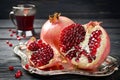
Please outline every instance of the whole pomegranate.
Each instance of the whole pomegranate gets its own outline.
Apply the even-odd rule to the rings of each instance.
[[[75,23],[71,20],[68,18],[61,16],[60,15],[56,17],[54,13],[50,21],[49,19],[42,27],[41,34],[40,38],[45,42],[49,44],[53,47],[65,57],[68,61],[68,62],[72,62],[71,63],[79,68],[83,69],[87,69],[92,70],[98,68],[101,64],[106,58],[108,55],[110,51],[110,40],[108,35],[104,29],[100,26],[100,22],[94,21],[94,22],[92,21],[84,25],[79,24]]]

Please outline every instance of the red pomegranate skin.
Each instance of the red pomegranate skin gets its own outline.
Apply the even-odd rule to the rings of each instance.
[[[45,43],[49,43],[52,47],[54,47],[58,48],[59,44],[59,40],[58,42],[60,36],[60,32],[66,27],[74,23],[75,22],[70,19],[66,17],[62,16],[60,16],[57,22],[53,23],[50,22],[50,20],[47,20],[42,27],[40,36],[41,40],[45,41]]]

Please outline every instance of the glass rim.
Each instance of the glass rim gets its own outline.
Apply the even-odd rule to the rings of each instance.
[[[17,6],[13,6],[13,9],[31,9],[35,8],[35,5],[33,4],[18,4]]]

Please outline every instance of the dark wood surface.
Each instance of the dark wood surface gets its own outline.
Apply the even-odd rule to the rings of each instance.
[[[19,43],[18,42],[15,37],[10,37],[10,31],[9,33],[8,29],[12,29],[15,30],[15,28],[11,21],[7,19],[8,20],[2,19],[4,20],[0,20],[0,80],[120,80],[120,68],[119,70],[114,72],[112,75],[104,77],[91,77],[87,76],[73,75],[65,75],[49,76],[43,76],[32,74],[31,74],[23,69],[21,66],[20,58],[14,54],[13,49],[6,44],[6,40],[8,40],[15,45]],[[118,59],[119,62],[120,60],[120,49],[119,51],[120,47],[120,19],[80,19],[72,18],[75,22],[79,23],[84,24],[92,20],[94,21],[95,20],[104,22],[102,24],[102,25],[106,30],[110,36],[111,42],[111,50],[110,55]],[[40,31],[41,27],[46,20],[47,19],[36,19],[34,25],[35,30],[36,34],[36,37],[39,38]],[[15,72],[19,69],[23,72],[23,76],[21,78],[17,79],[14,78],[14,76]],[[14,71],[10,71],[9,72],[8,67],[11,65],[15,67],[15,69]],[[22,40],[22,41],[26,41],[28,39],[24,40],[26,39]]]
[[[37,11],[36,18],[38,19],[45,18],[49,17],[47,15],[51,14],[57,11],[57,12],[61,12],[63,15],[73,18],[98,18],[96,19],[101,18],[120,18],[120,12],[119,7],[120,9],[119,0],[0,0],[0,9],[1,11],[0,15],[0,19],[8,19],[9,17],[8,15],[11,10],[12,10],[12,6],[16,6],[18,4],[29,4],[27,3],[31,4],[35,4],[37,9]]]

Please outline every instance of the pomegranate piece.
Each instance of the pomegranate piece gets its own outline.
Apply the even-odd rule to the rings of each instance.
[[[57,53],[56,55],[56,51],[48,44],[42,42],[42,40],[35,40],[34,38],[34,41],[30,41],[33,39],[30,39],[28,43],[29,45],[27,47],[31,52],[32,54],[27,56],[29,56],[29,63],[31,64],[26,64],[25,67],[27,70],[29,67],[29,65],[35,67],[39,69],[46,70],[44,69],[50,68],[54,66],[59,66],[59,62],[60,62]],[[37,49],[36,47],[37,44]]]
[[[33,54],[31,56],[30,60],[32,61],[36,68],[37,67],[42,66],[48,64],[51,59],[52,59],[54,55],[53,50],[50,46],[44,43],[38,46],[40,47],[37,51],[33,52]]]
[[[92,21],[84,25],[74,23],[73,21],[68,18],[61,16],[60,15],[56,17],[55,13],[52,18],[46,22],[45,23],[42,27],[41,34],[40,33],[40,38],[45,42],[49,44],[49,45],[53,47],[59,52],[69,61],[74,65],[78,67],[79,68],[84,69],[88,69],[92,70],[98,68],[101,64],[106,58],[108,55],[110,51],[110,41],[109,37],[107,33],[102,27],[100,24],[102,22]],[[66,25],[67,21],[69,23]]]
[[[57,50],[52,47],[48,44],[43,42],[43,41],[39,39],[40,40],[36,40],[36,39],[32,37],[29,41],[28,39],[27,45],[28,51],[32,54],[28,54],[29,60],[29,64],[26,64],[25,67],[27,69],[29,69],[29,66],[35,67],[42,70],[53,70],[57,69],[55,70],[62,69],[64,68],[59,67],[63,65],[61,64],[62,62],[60,55]],[[35,49],[35,48],[34,44],[33,44],[34,42],[37,46],[37,48],[35,51],[31,51],[34,49]],[[34,47],[30,47],[33,46],[34,46]]]

